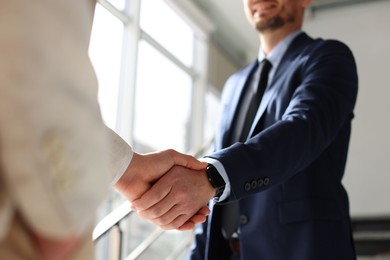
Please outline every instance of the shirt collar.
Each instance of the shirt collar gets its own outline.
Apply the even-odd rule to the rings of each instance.
[[[261,45],[259,50],[258,59],[259,63],[261,63],[263,59],[267,58],[271,63],[272,64],[272,68],[269,76],[272,77],[274,72],[275,72],[284,54],[291,43],[298,35],[302,33],[302,29],[299,29],[291,33],[275,46],[267,56],[265,54],[261,48]]]

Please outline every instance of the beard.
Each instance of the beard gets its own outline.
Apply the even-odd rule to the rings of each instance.
[[[295,15],[292,13],[288,13],[285,18],[279,15],[264,21],[260,21],[255,24],[255,27],[258,32],[273,31],[278,29],[281,28],[287,24],[292,23],[295,21]]]

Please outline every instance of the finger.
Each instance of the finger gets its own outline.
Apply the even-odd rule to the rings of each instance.
[[[198,212],[199,207],[190,200],[185,199],[186,197],[182,187],[178,188],[172,188],[168,195],[163,199],[156,204],[144,210],[137,212],[141,218],[152,220],[156,225],[163,226],[170,224],[180,226],[192,216]],[[201,214],[204,218],[208,212],[208,208],[206,207]],[[183,219],[182,215],[183,216],[187,216],[187,219]],[[178,223],[180,219],[183,223]]]
[[[198,213],[195,214],[188,220],[194,223],[195,225],[198,224],[205,222],[207,220],[207,216],[209,216],[204,214],[198,212]]]
[[[182,207],[177,205],[173,208],[163,216],[155,220],[152,222],[160,226],[160,228],[168,230],[169,229],[177,229],[181,228],[183,230],[193,229],[196,224],[202,223],[206,221],[206,213],[210,213],[207,207],[202,207],[199,211],[195,213],[183,214],[180,215],[176,212],[182,213],[180,212],[185,212]],[[169,222],[169,216],[174,216],[173,220]]]
[[[195,224],[202,223],[206,221],[207,217],[210,213],[210,211],[208,207],[202,207],[198,212],[193,215],[190,219]]]
[[[140,211],[137,212],[140,217],[144,219],[151,220],[157,225],[164,225],[171,222],[178,214],[173,210],[174,206],[173,202],[169,199],[164,198],[164,199],[159,202],[156,204],[144,210]]]
[[[207,217],[210,213],[210,212],[209,208],[205,206],[206,207],[203,207],[195,214],[191,217],[189,221],[193,222],[195,225],[201,223],[205,222],[207,218]]]
[[[202,207],[198,212],[198,214],[204,215],[206,216],[210,215],[210,209],[206,206]]]
[[[184,167],[189,168],[196,170],[201,170],[206,168],[207,167],[207,163],[206,162],[202,162],[198,160],[192,156],[180,153],[174,150],[171,150],[172,154],[171,155],[173,159],[175,165],[179,165]]]
[[[176,229],[181,226],[187,221],[196,213],[192,210],[191,205],[176,204],[164,214],[163,214],[156,218],[152,218],[150,215],[154,213],[149,212],[156,209],[153,209],[154,205],[151,209],[149,209],[144,212],[139,213],[143,218],[146,214],[150,214],[146,217],[154,224],[160,226],[160,228],[167,230],[172,229]],[[170,201],[174,200],[173,196],[167,196],[166,201]],[[158,207],[162,202],[155,206]],[[205,218],[204,214],[202,218]]]
[[[169,224],[163,225],[159,225],[161,229],[168,230],[177,229],[185,224],[187,221],[190,222],[186,225],[190,225],[191,221],[189,221],[189,216],[184,214],[182,215],[180,215],[171,222]],[[192,224],[194,225],[193,221]]]
[[[195,224],[191,221],[188,221],[181,226],[176,229],[179,231],[184,231],[193,230],[195,228]]]
[[[164,185],[159,185],[159,183],[156,183],[156,184],[152,186],[152,188],[147,191],[142,195],[140,199],[135,200],[132,202],[132,206],[135,210],[142,211],[147,209],[158,203],[162,200],[168,195],[171,190],[171,187],[161,187]]]
[[[180,230],[178,231],[192,230],[195,226],[196,225],[205,222],[207,219],[207,217],[210,213],[210,211],[208,207],[206,206],[204,206],[193,216],[185,223],[176,230]]]
[[[141,218],[151,220],[158,225],[164,225],[169,223],[173,220],[180,214],[183,212],[179,212],[179,208],[176,205],[177,201],[177,197],[172,193],[171,188],[167,195],[155,204],[149,207],[142,210],[138,211],[138,214]],[[153,188],[159,190],[161,185],[160,186],[158,182]]]
[[[196,214],[190,218],[190,221],[194,223],[195,225],[201,223],[205,222],[207,218],[205,215],[197,214]]]
[[[147,209],[143,211],[138,212],[139,216],[145,219],[151,220],[155,224],[159,226],[164,226],[169,224],[173,222],[177,222],[184,217],[178,218],[181,216],[188,216],[187,219],[184,219],[183,222],[193,215],[195,212],[191,203],[183,203],[177,200],[181,197],[177,193],[171,192],[162,200],[158,203]]]
[[[177,228],[178,231],[182,231],[191,230],[195,228],[195,225],[203,223],[208,219],[203,215],[194,215],[191,219],[186,222],[181,226]]]
[[[140,199],[143,193],[151,188],[151,185],[150,185],[146,183],[139,183],[138,185],[128,186],[127,186],[125,190],[120,190],[118,189],[126,199],[130,202],[134,201],[135,200]]]

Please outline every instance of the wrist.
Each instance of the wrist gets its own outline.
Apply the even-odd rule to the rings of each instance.
[[[218,198],[217,199],[222,195],[225,188],[225,182],[222,177],[219,173],[217,169],[211,164],[208,164],[207,168],[206,169],[206,173],[208,180],[213,188],[214,188],[216,192],[215,193],[214,198]]]
[[[118,191],[130,201],[132,201],[139,198],[146,190],[150,188],[150,184],[147,180],[147,174],[142,174],[142,165],[148,164],[145,161],[145,155],[134,153],[133,157],[126,170],[116,183],[114,185],[115,189]]]

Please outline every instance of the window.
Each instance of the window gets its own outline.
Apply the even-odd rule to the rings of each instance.
[[[189,26],[189,22],[193,10],[185,10],[178,14],[179,7],[172,5],[173,1],[167,0],[99,0],[96,8],[89,52],[99,83],[99,100],[103,118],[107,125],[118,132],[126,140],[130,142],[137,152],[147,152],[171,148],[183,152],[187,152],[203,144],[205,133],[209,136],[209,118],[203,123],[204,103],[208,108],[210,101],[205,101],[207,70],[207,39],[203,36],[208,34],[199,27],[194,30],[195,19]],[[155,227],[133,215],[119,224],[122,233],[122,251],[118,251],[118,241],[108,236],[97,243],[98,259],[116,259],[120,253],[124,258],[147,237],[154,232]],[[171,247],[180,241],[188,243],[189,233],[168,232],[163,234],[149,250],[141,255],[141,259],[161,259],[157,255],[168,254],[173,251]],[[123,202],[122,196],[113,191],[100,210],[98,219],[104,217]],[[205,25],[204,18],[200,24]],[[189,16],[183,17],[186,12]]]
[[[126,0],[108,0],[108,2],[109,2],[118,9],[120,10],[124,10],[126,2]]]
[[[173,148],[182,152],[188,151],[192,145],[188,143],[191,124],[192,84],[193,79],[190,74],[192,70],[194,46],[194,30],[162,0],[142,0],[140,11],[140,27],[143,33],[139,42],[135,103],[134,130],[134,144],[136,149],[144,152],[169,148]]]
[[[141,4],[140,25],[143,31],[149,35],[187,66],[192,66],[193,62],[194,40],[194,33],[192,28],[176,13],[162,0],[142,0]]]
[[[134,139],[137,145],[138,150],[159,150],[167,148],[172,148],[184,152],[188,149],[186,142],[190,121],[192,81],[191,77],[145,41],[141,40],[139,45],[137,83],[135,104]]]
[[[98,98],[101,108],[103,119],[110,128],[115,129],[116,125],[116,120],[118,101],[118,94],[120,77],[121,51],[123,31],[123,23],[101,6],[97,5],[96,7],[93,28],[91,36],[91,42],[89,50],[89,54],[98,78],[99,86]]]

